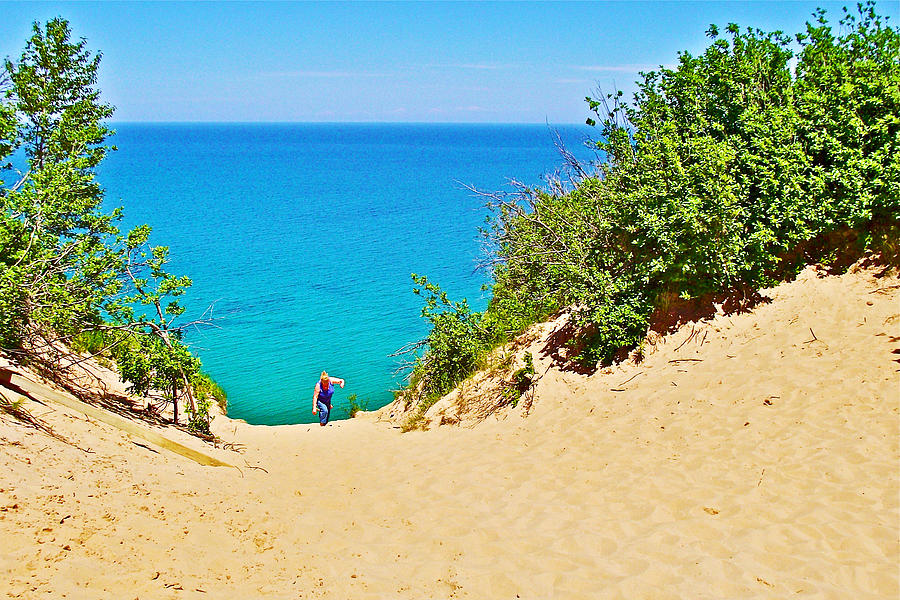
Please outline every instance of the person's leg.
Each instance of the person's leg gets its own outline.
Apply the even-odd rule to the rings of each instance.
[[[327,425],[330,419],[330,413],[332,409],[332,405],[330,402],[325,406],[327,407],[325,416],[325,420],[323,424],[323,425]]]
[[[327,405],[321,401],[317,401],[317,405],[319,421],[321,426],[325,426],[327,424],[330,410],[330,405]]]

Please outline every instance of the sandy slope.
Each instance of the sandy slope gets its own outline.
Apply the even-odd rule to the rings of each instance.
[[[0,597],[81,598],[896,598],[900,565],[900,291],[897,278],[874,278],[871,271],[821,279],[808,270],[795,282],[767,292],[774,301],[747,314],[711,320],[667,337],[645,361],[587,377],[550,370],[539,383],[531,416],[488,421],[473,429],[453,427],[403,434],[372,418],[319,426],[254,427],[220,418],[216,424],[222,438],[245,445],[243,454],[214,450],[243,469],[201,467],[176,455],[152,452],[111,428],[53,406],[35,409],[80,449],[2,419],[0,429]],[[305,394],[297,410],[309,410]]]

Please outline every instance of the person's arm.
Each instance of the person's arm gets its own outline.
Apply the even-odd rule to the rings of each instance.
[[[318,410],[317,405],[317,399],[319,394],[320,388],[319,382],[314,386],[314,393],[312,403],[312,414],[317,414]]]
[[[339,378],[330,377],[330,382],[333,384],[337,384],[342,388],[344,388],[345,381],[343,379]]]

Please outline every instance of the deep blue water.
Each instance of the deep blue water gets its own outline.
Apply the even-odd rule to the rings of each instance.
[[[405,344],[423,337],[428,331],[420,316],[421,300],[413,294],[410,273],[426,274],[456,298],[467,297],[474,309],[483,310],[489,297],[480,289],[488,274],[474,269],[482,254],[478,230],[488,213],[481,200],[462,187],[461,182],[487,190],[508,190],[507,177],[533,184],[562,165],[548,127],[532,125],[326,124],[118,124],[112,142],[119,148],[98,168],[98,180],[106,190],[106,207],[124,206],[126,227],[148,222],[153,228],[151,243],[171,247],[170,271],[190,276],[194,283],[187,296],[185,320],[201,317],[208,308],[216,326],[189,331],[186,342],[200,355],[205,368],[228,393],[230,416],[259,424],[313,422],[310,397],[320,371],[346,379],[346,388],[335,393],[335,416],[346,415],[346,399],[353,393],[371,409],[387,404],[403,381],[393,375],[399,360],[387,356]],[[582,143],[591,130],[581,127],[557,127],[567,146],[585,161],[594,156]]]

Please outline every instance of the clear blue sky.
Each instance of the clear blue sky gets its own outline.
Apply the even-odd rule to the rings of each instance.
[[[0,56],[18,59],[33,22],[61,16],[69,20],[76,36],[87,38],[90,49],[103,51],[100,85],[105,99],[117,107],[115,121],[356,121],[577,123],[589,116],[584,98],[598,88],[633,91],[637,72],[675,63],[677,50],[702,51],[709,43],[704,33],[710,23],[724,25],[728,23],[798,33],[818,5],[826,9],[836,29],[843,2],[750,2],[440,3],[300,3],[278,2],[232,3],[0,2]],[[877,11],[898,25],[900,1],[879,2]]]

